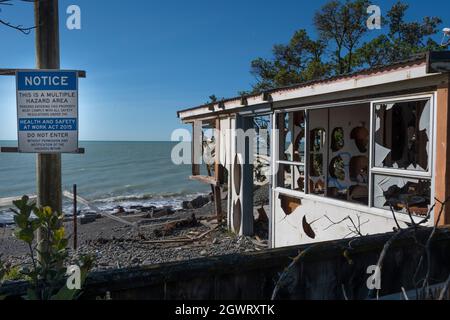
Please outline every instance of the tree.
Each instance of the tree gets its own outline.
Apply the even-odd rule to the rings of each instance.
[[[366,23],[367,19],[367,8],[370,3],[366,0],[347,1],[344,3],[334,0],[323,6],[319,12],[317,12],[314,18],[314,24],[324,40],[333,42],[331,48],[334,48],[335,70],[337,74],[350,73],[354,65],[354,50],[368,30]]]
[[[19,31],[26,35],[30,34],[31,31],[36,28],[35,26],[29,27],[24,27],[24,26],[11,23],[5,20],[0,17],[0,24],[5,26]],[[0,0],[0,6],[11,6],[15,3],[11,0]],[[40,0],[18,0],[16,1],[24,2],[33,3]],[[2,10],[0,7],[0,12],[2,12]]]
[[[437,17],[424,17],[421,22],[405,22],[405,16],[409,6],[399,1],[388,11],[385,22],[389,27],[389,32],[363,44],[357,51],[357,55],[359,58],[359,64],[371,66],[386,64],[405,59],[412,55],[430,50],[441,50],[440,45],[430,37],[438,32],[438,27],[442,20]]]
[[[273,57],[269,59],[257,58],[251,62],[251,73],[256,77],[257,81],[253,88],[254,93],[277,87],[289,85],[329,76],[350,73],[364,68],[387,64],[410,57],[411,55],[429,50],[437,50],[441,47],[430,37],[437,33],[441,19],[437,17],[425,17],[419,22],[406,22],[405,17],[409,6],[399,1],[387,12],[386,17],[381,21],[388,27],[384,34],[363,42],[368,36],[367,20],[369,17],[367,11],[370,3],[366,0],[332,0],[323,6],[314,16],[314,25],[320,36],[318,40],[312,39],[305,30],[301,29],[295,33],[288,44],[275,45],[273,49]]]
[[[251,72],[256,78],[258,82],[253,89],[257,92],[279,86],[284,86],[321,77],[329,73],[329,68],[328,64],[322,62],[326,46],[325,42],[321,40],[314,41],[307,34],[306,30],[302,29],[297,31],[287,45],[279,44],[273,47],[274,60],[270,60],[259,58],[252,61],[251,66]]]

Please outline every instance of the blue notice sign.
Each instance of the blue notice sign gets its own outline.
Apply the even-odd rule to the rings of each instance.
[[[74,71],[44,70],[32,70],[28,71],[18,71],[16,76],[17,86],[17,102],[19,151],[29,153],[73,153],[78,151],[78,73]]]
[[[76,91],[78,86],[77,79],[77,73],[68,71],[49,71],[45,72],[41,71],[26,71],[22,72],[17,72],[17,86],[19,91],[34,90],[44,91],[59,90],[57,91],[65,90]]]

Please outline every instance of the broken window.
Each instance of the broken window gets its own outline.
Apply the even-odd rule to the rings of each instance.
[[[282,113],[277,114],[277,126],[279,134],[279,144],[280,150],[279,154],[280,158],[278,162],[278,187],[304,192],[305,188],[305,139],[306,115],[304,111],[296,111],[298,112]]]
[[[420,216],[426,216],[430,210],[431,200],[431,169],[430,156],[432,140],[431,126],[432,102],[430,98],[388,103],[379,103],[374,105],[375,119],[374,147],[373,188],[373,207]],[[399,175],[398,170],[405,170],[405,176]],[[392,176],[392,169],[397,169],[396,175]]]
[[[417,179],[379,175],[374,175],[374,207],[388,210],[392,209],[398,212],[408,213],[408,209],[412,215],[422,216],[426,216],[430,208],[431,192],[431,180],[425,179]]]
[[[375,104],[375,111],[376,126],[375,130],[375,166],[381,168],[400,169],[418,171],[429,171],[430,135],[431,103],[429,99],[426,100],[410,101],[404,102]]]
[[[317,128],[312,130],[310,134],[311,152],[321,152],[325,145],[326,137],[326,130],[322,128]]]
[[[280,129],[278,187],[299,191],[388,210],[392,207],[396,211],[422,216],[427,214],[431,200],[431,164],[430,157],[432,141],[431,123],[432,115],[432,98],[419,98],[413,101],[411,99],[392,103],[374,103],[373,128],[371,132],[371,110],[369,102],[330,108],[315,108],[311,110],[277,114],[277,128]],[[401,169],[406,172],[403,178]]]
[[[271,133],[270,122],[270,116],[266,115],[260,115],[253,117],[253,126],[255,130],[254,143],[254,171],[254,183],[257,185],[265,185],[269,183],[270,171],[270,137]]]

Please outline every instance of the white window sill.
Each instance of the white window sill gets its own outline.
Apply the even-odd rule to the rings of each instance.
[[[391,211],[372,207],[366,206],[360,204],[348,202],[340,200],[313,195],[297,191],[281,188],[275,188],[273,191],[277,193],[286,195],[291,196],[297,198],[305,199],[322,203],[331,205],[342,208],[358,211],[372,215],[383,217],[394,221],[394,219]],[[399,213],[395,216],[399,222],[412,223],[410,218],[407,214]],[[413,216],[414,221],[418,223],[423,220],[423,217],[417,217]],[[432,226],[433,224],[433,215],[432,213],[429,225]]]

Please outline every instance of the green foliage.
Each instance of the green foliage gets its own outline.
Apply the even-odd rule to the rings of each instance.
[[[366,0],[355,0],[353,1],[347,1],[343,3],[339,1],[331,1],[323,6],[315,15],[314,20],[314,24],[320,35],[324,39],[329,43],[330,47],[334,52],[332,62],[336,73],[341,74],[352,71],[354,50],[368,30],[366,23],[368,18],[366,11],[370,3]],[[348,52],[346,57],[344,51]]]
[[[363,44],[357,51],[357,59],[358,64],[371,66],[387,64],[400,60],[406,59],[412,55],[431,50],[442,50],[439,44],[430,37],[438,32],[438,27],[442,21],[439,17],[424,17],[421,22],[405,22],[405,16],[409,6],[399,1],[388,11],[387,17],[383,22],[389,26],[389,32],[373,39]]]
[[[314,25],[319,36],[318,40],[312,39],[304,29],[296,31],[288,44],[278,44],[273,47],[273,55],[272,59],[257,58],[251,62],[251,73],[258,79],[251,92],[244,92],[240,94],[257,93],[266,90],[335,75],[339,75],[359,70],[364,68],[387,64],[407,58],[414,54],[430,50],[441,50],[440,46],[430,37],[437,33],[441,19],[437,17],[425,17],[419,22],[408,22],[404,19],[408,9],[408,5],[398,1],[392,7],[383,18],[384,33],[365,42],[369,35],[367,7],[371,4],[366,0],[332,0],[323,6],[314,16]]]
[[[273,49],[274,60],[267,60],[259,57],[251,62],[251,72],[257,78],[258,82],[254,87],[254,91],[258,92],[279,86],[285,86],[296,83],[310,80],[327,75],[330,70],[330,66],[322,61],[326,45],[322,40],[314,41],[309,37],[306,31],[302,29],[296,32],[288,45],[275,45]]]
[[[6,268],[5,270],[4,265],[2,261],[0,259],[0,286],[4,280],[5,275],[6,273]],[[1,259],[1,255],[0,257]]]
[[[16,223],[16,229],[14,235],[20,240],[27,244],[32,262],[32,268],[22,268],[20,271],[21,275],[27,278],[30,284],[29,289],[25,298],[29,300],[49,300],[72,299],[78,297],[79,290],[69,290],[65,284],[67,279],[64,263],[68,256],[67,246],[69,241],[65,236],[65,230],[62,226],[63,215],[54,211],[49,207],[38,208],[35,203],[29,203],[29,197],[25,196],[20,200],[14,201],[13,203],[17,209],[10,209],[15,213],[14,220]],[[83,284],[89,271],[92,266],[92,258],[84,257],[79,265],[81,270],[81,283]],[[40,236],[38,240],[34,238],[37,231],[39,231]],[[39,256],[38,262],[35,256]],[[33,212],[35,217],[31,217]]]
[[[21,273],[21,269],[18,267],[13,267],[9,269],[4,269],[3,273],[3,277],[2,278],[0,273],[0,278],[2,282],[9,281],[29,280],[29,278],[28,278]]]

